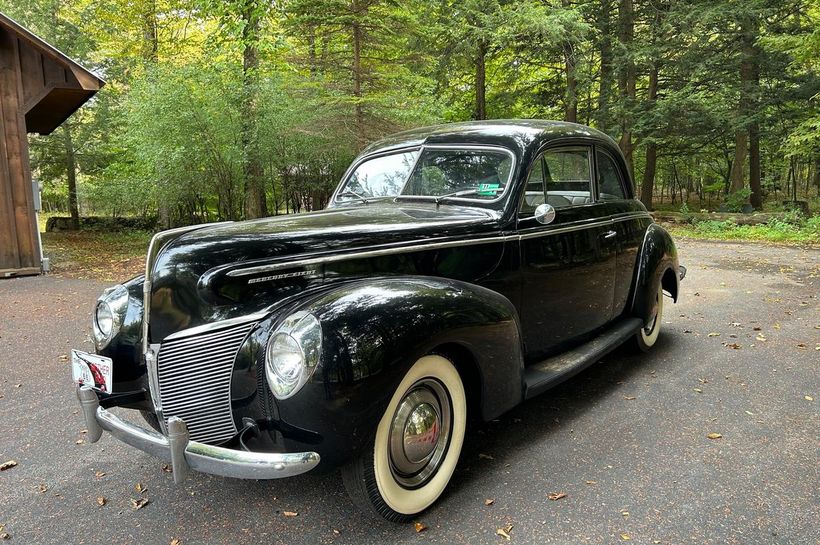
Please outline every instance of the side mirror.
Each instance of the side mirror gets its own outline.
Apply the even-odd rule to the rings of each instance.
[[[556,214],[555,208],[549,204],[545,203],[537,206],[534,212],[534,216],[537,222],[544,225],[550,224],[554,221]]]

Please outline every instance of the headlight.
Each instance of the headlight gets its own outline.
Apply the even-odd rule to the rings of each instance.
[[[93,334],[95,345],[97,350],[104,348],[119,331],[127,310],[129,296],[127,288],[121,285],[118,285],[111,288],[106,289],[97,301],[93,321]]]
[[[322,341],[321,325],[316,317],[309,313],[301,311],[287,317],[281,325],[272,333],[266,348],[266,375],[270,386],[277,399],[285,399],[295,394],[308,380],[318,364],[321,355]]]

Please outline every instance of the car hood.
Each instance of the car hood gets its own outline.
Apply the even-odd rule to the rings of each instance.
[[[152,264],[152,286],[150,312],[151,341],[156,343],[175,331],[215,321],[263,311],[285,298],[326,281],[321,265],[308,271],[297,263],[307,258],[321,259],[328,256],[418,242],[422,244],[437,239],[456,238],[494,231],[498,228],[498,213],[490,209],[445,205],[438,207],[431,203],[372,203],[364,206],[342,207],[309,213],[279,216],[256,220],[209,225],[185,233],[165,243]],[[245,274],[250,267],[264,271],[271,264],[284,274],[261,273],[253,275]],[[363,274],[379,274],[370,267]],[[294,262],[293,268],[286,268],[289,262]]]

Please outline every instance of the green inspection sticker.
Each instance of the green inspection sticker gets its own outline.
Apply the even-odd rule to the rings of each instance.
[[[485,183],[480,183],[478,189],[477,194],[483,196],[492,196],[496,195],[499,188],[501,184]]]

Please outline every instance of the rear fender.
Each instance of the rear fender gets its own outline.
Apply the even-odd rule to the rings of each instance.
[[[676,303],[678,297],[679,285],[679,267],[677,250],[671,236],[660,225],[653,223],[647,228],[639,255],[633,287],[632,315],[639,317],[648,323],[655,314],[655,295],[661,282],[664,290]]]

